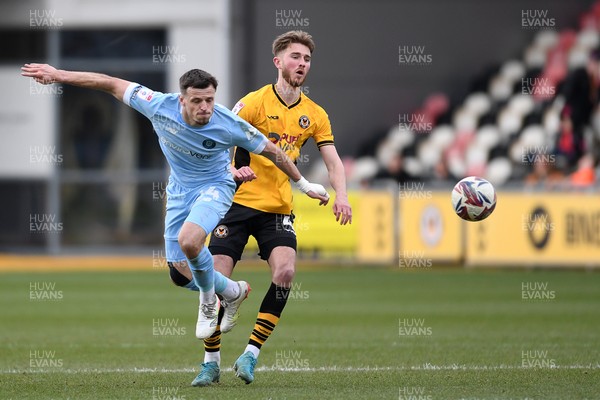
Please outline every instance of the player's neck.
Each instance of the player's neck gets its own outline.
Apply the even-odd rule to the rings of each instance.
[[[300,93],[300,87],[293,87],[287,82],[282,78],[280,77],[277,82],[275,86],[278,94],[283,101],[288,105],[295,103],[299,99]]]

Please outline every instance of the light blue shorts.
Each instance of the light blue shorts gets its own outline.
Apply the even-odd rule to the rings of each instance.
[[[231,206],[236,186],[233,180],[221,180],[204,185],[192,190],[186,189],[171,181],[167,188],[167,199],[164,234],[166,257],[168,262],[177,262],[187,260],[178,243],[178,236],[184,222],[191,222],[201,227],[209,235],[224,216]]]

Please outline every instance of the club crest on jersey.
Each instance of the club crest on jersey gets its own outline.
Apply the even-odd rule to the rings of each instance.
[[[213,140],[209,139],[205,139],[202,143],[202,144],[205,148],[210,149],[214,148],[216,146],[216,142]]]
[[[299,124],[301,128],[305,129],[309,127],[310,125],[310,121],[308,117],[309,116],[303,115],[299,118]]]
[[[225,225],[219,225],[214,229],[214,233],[215,237],[220,238],[224,238],[228,236],[229,231],[227,226]]]

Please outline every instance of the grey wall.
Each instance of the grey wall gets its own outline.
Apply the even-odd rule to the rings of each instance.
[[[522,10],[546,10],[558,28],[577,27],[579,14],[590,7],[591,1],[565,0],[484,1],[478,0],[444,1],[440,0],[374,1],[347,0],[343,1],[233,0],[232,10],[234,17],[232,26],[235,46],[232,61],[234,99],[265,84],[277,80],[270,47],[275,36],[288,30],[277,26],[276,12],[293,10],[309,23],[303,28],[313,35],[317,46],[313,56],[312,69],[305,84],[308,88],[308,95],[326,109],[332,122],[339,152],[343,155],[354,155],[362,141],[379,129],[398,123],[398,114],[409,112],[420,105],[429,94],[441,90],[458,101],[465,95],[473,78],[490,66],[512,58],[521,58],[524,49],[537,31],[521,27]],[[423,66],[398,65],[398,49],[400,45],[425,46],[425,53],[431,55],[431,63]],[[312,146],[306,145],[308,153],[316,153]]]

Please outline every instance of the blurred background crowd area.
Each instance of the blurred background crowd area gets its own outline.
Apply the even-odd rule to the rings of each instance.
[[[448,181],[453,182],[472,175],[485,177],[498,187],[526,186],[552,190],[588,189],[597,184],[600,171],[600,2],[579,16],[579,27],[559,30],[539,30],[531,42],[526,44],[521,58],[509,59],[475,74],[468,87],[468,93],[459,102],[452,102],[446,93],[433,93],[417,108],[408,113],[400,114],[398,123],[363,140],[355,156],[345,158],[349,183],[368,188],[381,179],[397,181],[407,189],[420,187],[409,182],[427,182],[434,186]],[[325,170],[317,164],[313,176],[323,178]]]

